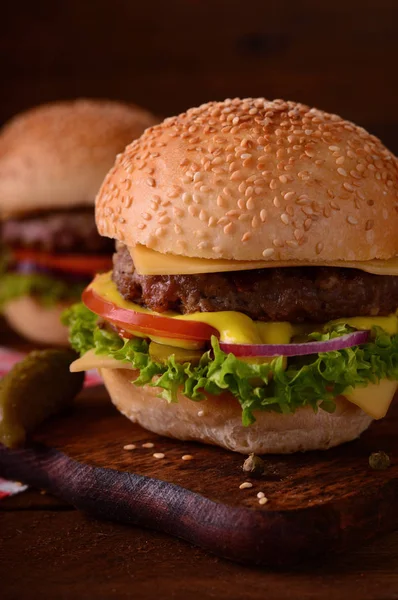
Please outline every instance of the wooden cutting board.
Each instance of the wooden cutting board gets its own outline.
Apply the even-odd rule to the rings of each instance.
[[[94,516],[152,528],[184,539],[220,556],[245,563],[284,566],[330,552],[339,552],[398,528],[398,438],[397,434],[398,402],[392,407],[388,418],[374,424],[359,440],[330,451],[266,458],[266,474],[260,479],[250,479],[242,473],[243,456],[208,446],[162,438],[131,423],[115,410],[101,387],[85,391],[71,412],[47,422],[35,435],[34,442],[20,450],[8,450],[0,445],[0,476],[18,480],[49,491]],[[384,471],[374,471],[367,465],[370,452],[385,450],[391,456],[392,466]],[[261,506],[256,495],[262,491],[269,501]],[[253,488],[238,489],[243,481],[251,481]],[[136,444],[136,449],[129,451],[122,449],[125,444]],[[153,453],[163,453],[165,458],[154,458]],[[193,455],[192,460],[182,460],[182,455]],[[154,444],[153,448],[141,447],[148,442]]]

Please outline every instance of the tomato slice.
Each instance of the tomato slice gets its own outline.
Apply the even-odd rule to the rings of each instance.
[[[19,262],[30,262],[41,267],[79,274],[86,274],[91,275],[103,271],[109,270],[112,266],[112,259],[108,256],[97,256],[64,254],[56,255],[38,251],[26,249],[14,249],[13,254],[14,258]]]
[[[187,321],[160,316],[156,314],[138,312],[133,310],[122,308],[98,295],[89,287],[84,290],[82,297],[82,301],[91,311],[109,321],[120,329],[125,330],[132,329],[149,336],[165,337],[177,339],[199,341],[209,341],[212,335],[218,335],[218,331],[206,323]]]

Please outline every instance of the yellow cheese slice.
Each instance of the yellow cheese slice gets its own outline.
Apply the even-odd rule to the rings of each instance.
[[[95,353],[94,349],[92,349],[70,364],[70,372],[80,372],[96,368],[97,369],[105,368],[110,369],[128,369],[133,370],[131,363],[121,361],[106,355],[99,355]]]
[[[195,274],[234,271],[268,268],[300,266],[322,266],[352,268],[375,274],[398,276],[398,256],[389,260],[353,261],[319,262],[313,263],[301,261],[239,261],[219,259],[208,259],[196,258],[160,253],[141,245],[129,248],[137,272],[142,275],[162,275]]]
[[[366,387],[362,388],[362,387],[355,388],[352,392],[343,395],[347,398],[347,400],[360,407],[363,411],[375,419],[381,419],[386,415],[398,387],[398,382],[384,379],[377,384],[370,384]]]

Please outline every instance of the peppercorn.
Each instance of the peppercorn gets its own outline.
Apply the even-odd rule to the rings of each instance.
[[[254,454],[250,454],[250,456],[244,461],[242,469],[246,473],[253,477],[259,477],[264,474],[265,468],[265,462],[258,456]]]
[[[369,464],[372,469],[377,470],[383,470],[387,469],[390,465],[390,459],[387,453],[382,451],[378,451],[371,454],[369,458]]]

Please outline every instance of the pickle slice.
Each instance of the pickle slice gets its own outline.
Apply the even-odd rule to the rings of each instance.
[[[69,366],[78,356],[74,351],[66,349],[51,349],[34,351],[13,367],[0,381],[0,443],[12,448],[23,445],[28,433],[32,432],[37,426],[49,416],[59,412],[69,405],[82,388],[84,380],[84,373],[69,373]]]
[[[165,363],[171,355],[174,355],[176,362],[181,363],[189,362],[194,365],[199,363],[200,359],[203,354],[204,350],[196,350],[186,349],[155,343],[157,342],[151,342],[149,346],[149,354],[154,361],[160,363]]]

